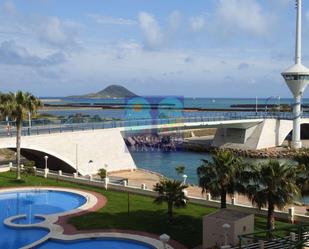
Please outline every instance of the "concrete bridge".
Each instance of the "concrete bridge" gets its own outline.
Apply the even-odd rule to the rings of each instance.
[[[281,145],[293,128],[293,122],[289,116],[282,117],[270,116],[258,116],[254,115],[242,116],[234,116],[230,115],[229,117],[222,116],[212,117],[200,117],[175,119],[147,120],[140,120],[109,122],[69,124],[68,123],[50,124],[37,123],[30,128],[24,126],[21,145],[22,149],[22,155],[31,160],[35,160],[39,167],[45,168],[45,161],[44,156],[48,155],[48,168],[54,170],[61,170],[72,173],[78,171],[81,175],[96,174],[99,168],[106,168],[108,172],[123,170],[134,170],[136,166],[126,145],[123,138],[129,134],[140,133],[146,133],[152,130],[166,131],[191,130],[205,128],[218,128],[213,141],[213,146],[252,149],[262,149]],[[0,148],[15,149],[15,128],[7,129],[4,124],[0,130]],[[309,135],[309,118],[302,118],[304,136]]]

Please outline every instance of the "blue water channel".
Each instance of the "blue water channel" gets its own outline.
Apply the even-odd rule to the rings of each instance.
[[[196,185],[198,184],[197,173],[197,169],[202,163],[201,159],[211,160],[210,154],[206,153],[202,153],[186,151],[171,151],[167,152],[159,151],[136,151],[130,150],[131,154],[138,168],[140,168],[152,171],[157,172],[169,178],[176,179],[182,179],[182,175],[178,175],[175,169],[175,167],[182,165],[185,166],[185,174],[188,176],[187,181],[188,183]]]
[[[43,215],[59,213],[75,209],[83,205],[86,201],[85,197],[72,193],[59,191],[41,190],[34,191],[33,189],[29,191],[6,192],[0,194],[0,248],[15,249],[23,247],[36,241],[47,235],[49,231],[42,229],[16,229],[5,226],[3,222],[6,218],[18,215],[25,215],[28,217],[16,221],[16,223],[23,224],[31,224],[43,221],[41,218],[35,218],[34,214],[43,214]]]

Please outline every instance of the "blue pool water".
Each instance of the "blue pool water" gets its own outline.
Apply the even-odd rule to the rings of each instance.
[[[40,239],[48,233],[48,231],[43,229],[16,229],[5,226],[3,222],[6,218],[18,215],[27,215],[27,219],[22,219],[16,220],[16,223],[25,224],[29,224],[43,221],[42,219],[33,217],[36,214],[50,214],[59,213],[78,208],[86,202],[86,199],[82,196],[72,193],[58,191],[41,190],[37,191],[23,191],[0,193],[0,248],[15,249],[22,247]]]
[[[81,240],[73,242],[68,243],[62,242],[52,241],[48,241],[36,248],[41,249],[56,249],[54,248],[61,249],[88,249],[93,248],[93,249],[97,248],[112,249],[155,249],[152,246],[139,242],[121,239],[96,239],[94,240]]]

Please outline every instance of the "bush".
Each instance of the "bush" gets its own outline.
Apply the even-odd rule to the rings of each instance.
[[[100,175],[100,177],[102,180],[106,178],[107,174],[106,170],[103,168],[99,169],[99,170],[97,174],[99,177]]]
[[[180,165],[175,168],[175,169],[178,175],[184,174],[185,170],[185,166],[184,165]]]
[[[24,168],[22,171],[23,174],[27,176],[30,175],[35,175],[35,173],[33,167],[35,166],[35,162],[33,161],[27,161],[26,163],[25,161]]]

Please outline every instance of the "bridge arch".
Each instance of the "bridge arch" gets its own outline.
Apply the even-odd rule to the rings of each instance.
[[[22,146],[21,149],[21,155],[29,160],[31,160],[35,162],[37,167],[40,168],[45,168],[45,156],[48,156],[48,169],[56,171],[61,170],[66,173],[72,173],[76,172],[75,165],[74,163],[60,155],[47,149],[37,148],[39,147],[33,146]],[[16,147],[14,147],[9,146],[5,148],[11,150],[16,151]]]
[[[301,124],[301,139],[304,140],[309,140],[309,122],[307,121],[302,121]],[[282,137],[284,138],[281,144],[286,140],[290,141],[292,140],[293,128],[291,128],[289,129],[284,131],[284,133]]]

